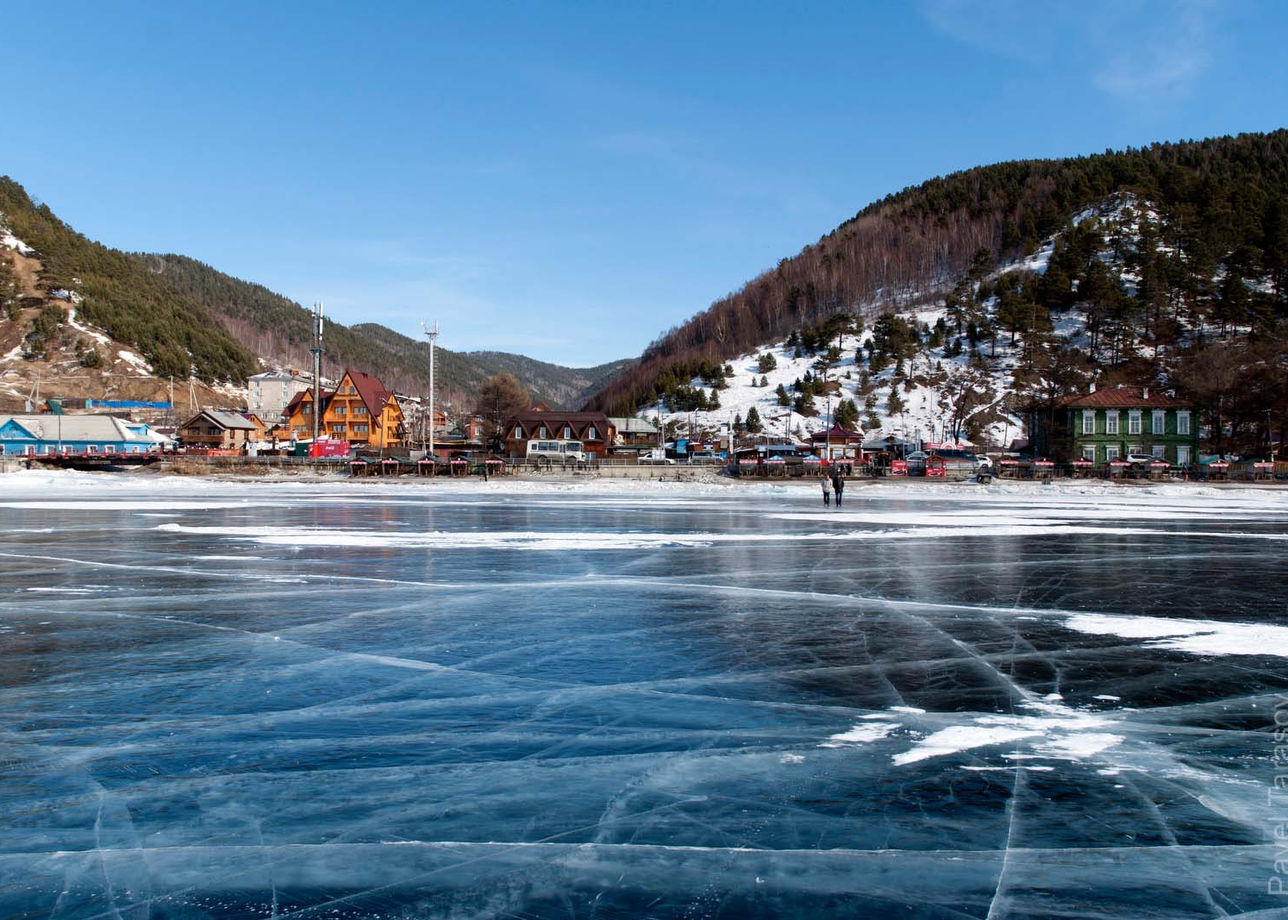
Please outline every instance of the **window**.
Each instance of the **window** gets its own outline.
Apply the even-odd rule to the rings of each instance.
[[[566,425],[563,430],[562,436],[561,437],[565,439],[572,439],[572,431],[571,427]]]
[[[1151,432],[1157,435],[1166,433],[1165,410],[1155,409],[1152,414],[1152,421]]]
[[[365,415],[368,411],[365,406],[355,406],[352,414],[359,415]]]
[[[1105,456],[1106,462],[1112,461],[1117,459],[1119,455],[1119,447],[1116,445],[1106,445],[1105,452]]]
[[[1087,445],[1082,448],[1082,459],[1094,463],[1096,459],[1096,447],[1093,445]]]
[[[1105,432],[1108,434],[1119,434],[1119,414],[1118,410],[1110,410],[1106,412],[1106,425]]]
[[[343,406],[338,406],[335,410],[335,414],[342,416],[347,414],[347,407]]]
[[[353,427],[355,433],[367,433],[369,430],[369,426],[366,424],[355,424]]]
[[[1140,434],[1142,431],[1142,414],[1141,410],[1129,410],[1128,429],[1128,434]]]
[[[1188,466],[1190,463],[1190,447],[1187,445],[1177,445],[1177,466]]]
[[[598,436],[596,428],[593,425],[588,427],[586,434],[586,438],[589,440],[594,440],[598,438]]]
[[[540,426],[538,430],[538,437],[544,439],[549,437],[549,435],[546,426]]]
[[[312,415],[312,405],[304,405],[301,409],[301,414],[306,415]]]
[[[514,430],[513,437],[516,439],[523,439],[525,436],[523,428],[521,425],[516,425]]]
[[[1191,433],[1190,422],[1190,412],[1187,410],[1180,410],[1177,414],[1177,435],[1188,435]]]
[[[1143,446],[1137,443],[1133,443],[1128,445],[1128,453],[1131,454],[1138,454],[1138,455],[1143,453]]]
[[[1152,446],[1151,451],[1153,457],[1160,460],[1165,459],[1165,445],[1158,444]]]
[[[1083,410],[1082,417],[1082,434],[1095,434],[1095,414],[1094,410]]]

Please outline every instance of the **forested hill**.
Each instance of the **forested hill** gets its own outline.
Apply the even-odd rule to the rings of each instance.
[[[312,367],[312,315],[305,307],[262,286],[234,278],[192,258],[179,255],[134,254],[134,259],[181,294],[215,315],[242,342],[270,363],[306,369]],[[376,375],[394,390],[417,395],[428,390],[428,344],[373,323],[348,327],[328,320],[325,329],[323,374],[335,378],[348,366]],[[438,391],[446,397],[466,398],[490,372],[469,360],[442,348],[437,350]]]
[[[105,331],[117,342],[135,347],[147,360],[157,376],[187,379],[191,373],[206,382],[223,381],[241,382],[256,369],[255,355],[222,326],[214,312],[149,271],[146,266],[127,254],[89,240],[56,217],[46,204],[36,205],[21,186],[6,176],[0,176],[0,215],[13,234],[37,252],[41,266],[40,286],[46,291],[67,291],[82,318]]]
[[[971,169],[925,182],[869,205],[844,224],[649,345],[636,366],[595,395],[587,406],[624,413],[664,395],[669,386],[700,376],[698,369],[785,339],[789,333],[840,312],[868,317],[946,298],[966,278],[971,267],[1018,261],[1058,235],[1067,246],[1075,215],[1117,193],[1131,193],[1160,216],[1138,279],[1128,286],[1078,286],[1087,279],[1056,271],[1024,293],[1054,311],[1082,305],[1092,295],[1088,316],[1125,326],[1158,317],[1162,302],[1175,322],[1151,324],[1151,347],[1192,344],[1186,330],[1268,330],[1283,322],[1288,274],[1288,131],[1160,145],[1068,159],[1015,161]],[[1083,274],[1098,280],[1089,262]]]
[[[635,363],[634,359],[623,359],[588,368],[575,369],[539,361],[522,355],[501,352],[477,351],[467,353],[468,357],[482,363],[500,373],[509,373],[525,383],[537,398],[555,406],[576,408],[610,382],[629,370]]]
[[[177,290],[217,315],[238,339],[260,355],[277,363],[304,368],[311,367],[312,321],[309,309],[260,285],[233,278],[191,258],[177,255],[139,255],[134,256]],[[512,372],[535,398],[559,407],[576,406],[632,362],[622,361],[587,369],[570,368],[498,352],[458,352],[438,347],[435,354],[436,392],[446,401],[466,406],[482,382],[496,373]],[[325,333],[324,373],[335,378],[347,366],[373,373],[395,390],[413,395],[427,392],[429,365],[427,340],[405,335],[375,322],[348,326],[328,321]]]
[[[75,328],[76,317],[103,331],[114,342],[135,350],[157,378],[187,379],[191,375],[205,382],[243,386],[246,377],[269,365],[311,368],[312,322],[309,310],[261,285],[234,278],[188,256],[121,252],[88,239],[55,216],[48,206],[34,202],[17,182],[0,176],[0,225],[33,251],[39,263],[36,303],[53,303],[38,323],[67,327],[64,338],[81,340],[88,334]],[[568,368],[502,353],[467,354],[439,348],[436,357],[436,388],[442,400],[466,408],[480,384],[495,373],[513,372],[534,397],[558,407],[575,406],[633,362],[623,361],[588,369]],[[428,390],[428,345],[424,339],[409,337],[377,324],[345,325],[327,322],[323,368],[325,376],[336,377],[348,366],[375,374],[396,391],[414,395]],[[25,310],[14,307],[8,321],[34,327],[38,305]],[[45,338],[60,338],[57,329],[42,332]]]

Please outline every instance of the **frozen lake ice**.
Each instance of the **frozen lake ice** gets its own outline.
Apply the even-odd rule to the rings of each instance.
[[[1284,916],[1288,901],[1267,891],[1276,868],[1271,830],[1288,812],[1274,803],[1273,723],[1288,690],[1288,492],[1176,487],[897,485],[849,489],[844,510],[824,510],[813,488],[405,483],[264,484],[26,472],[0,477],[0,917],[45,919],[560,917],[1264,918]]]

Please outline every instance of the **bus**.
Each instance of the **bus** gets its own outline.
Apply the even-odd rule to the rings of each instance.
[[[585,462],[587,458],[583,443],[575,440],[529,440],[527,444],[527,459],[547,458],[553,460],[570,460]]]

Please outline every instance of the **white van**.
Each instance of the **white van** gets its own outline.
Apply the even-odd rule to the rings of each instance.
[[[529,440],[527,444],[527,458],[531,459],[546,458],[553,460],[572,460],[582,462],[587,460],[583,442],[572,440]]]

